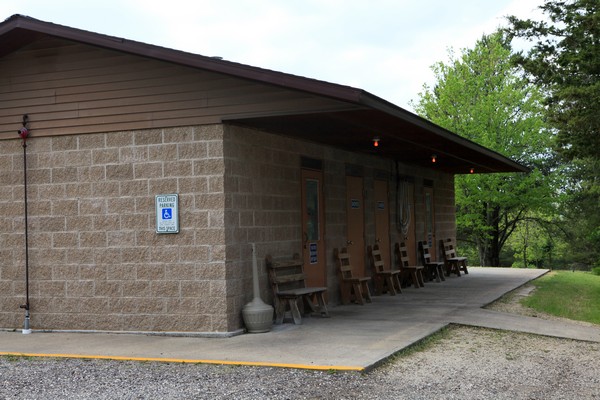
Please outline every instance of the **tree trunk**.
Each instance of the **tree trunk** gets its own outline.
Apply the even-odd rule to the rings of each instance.
[[[529,223],[527,220],[525,223],[525,231],[523,247],[523,264],[524,268],[528,267],[527,257],[527,253],[529,236],[529,231],[528,229]]]
[[[500,236],[499,222],[500,216],[500,206],[494,206],[492,207],[486,206],[485,217],[488,225],[491,229],[488,237],[481,241],[479,245],[478,244],[480,257],[483,266],[500,267],[500,244],[499,246]]]

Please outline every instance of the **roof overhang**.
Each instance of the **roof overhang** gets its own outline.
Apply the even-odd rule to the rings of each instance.
[[[457,174],[507,172],[527,172],[525,167],[495,152],[443,130],[435,132],[425,121],[411,121],[394,116],[379,110],[366,109],[350,111],[234,119],[228,122],[324,144],[354,152],[365,153],[400,161],[402,163],[435,169]],[[374,138],[379,138],[378,147],[374,146]],[[437,162],[431,162],[434,155]]]
[[[348,103],[348,110],[317,113],[301,112],[283,115],[242,116],[223,121],[333,146],[355,152],[366,153],[397,160],[409,164],[439,169],[451,173],[528,172],[526,167],[500,154],[459,136],[380,98],[360,89],[260,68],[105,35],[54,24],[15,14],[0,24],[0,57],[14,51],[47,35],[122,52],[210,71],[303,92]],[[380,138],[378,147],[373,146],[373,138]],[[437,156],[436,163],[432,163],[432,155]]]

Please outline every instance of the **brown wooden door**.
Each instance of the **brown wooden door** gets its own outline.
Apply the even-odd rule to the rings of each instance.
[[[435,220],[434,197],[433,187],[424,187],[424,195],[425,217],[425,239],[429,245],[431,254],[432,260],[437,260],[437,251],[435,229]]]
[[[302,234],[303,248],[304,270],[306,277],[306,284],[309,286],[327,286],[325,247],[324,239],[325,235],[324,200],[323,199],[323,173],[320,171],[302,169]]]
[[[398,192],[398,199],[399,205],[397,211],[399,218],[398,223],[399,237],[400,241],[406,244],[410,264],[415,265],[421,264],[417,258],[416,227],[415,202],[414,197],[414,183],[406,181],[401,183]]]
[[[376,236],[375,241],[379,246],[383,262],[386,268],[391,268],[390,230],[390,221],[388,182],[386,181],[376,180],[374,183],[375,209],[375,224]]]
[[[347,192],[347,246],[353,268],[353,274],[356,276],[365,276],[365,250],[364,227],[364,208],[363,181],[363,177],[358,177],[346,176]]]

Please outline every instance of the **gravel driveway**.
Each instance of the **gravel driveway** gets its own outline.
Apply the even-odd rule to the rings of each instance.
[[[286,399],[600,399],[600,344],[467,327],[450,327],[419,351],[408,351],[367,374],[351,372],[335,373],[276,368],[178,364],[147,362],[132,362],[0,357],[0,398],[7,399]],[[510,303],[504,303],[501,307],[510,308]]]

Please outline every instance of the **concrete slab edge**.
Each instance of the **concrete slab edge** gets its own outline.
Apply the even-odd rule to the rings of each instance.
[[[103,360],[126,361],[160,362],[171,363],[202,364],[227,365],[263,367],[269,367],[329,371],[349,371],[360,372],[364,371],[364,367],[354,366],[314,365],[283,363],[257,362],[216,360],[192,359],[162,358],[152,357],[115,356],[99,355],[69,354],[58,354],[6,352],[0,352],[0,356],[17,357],[63,358],[78,359],[94,359]]]
[[[379,360],[364,367],[362,371],[364,373],[368,373],[377,368],[385,364],[395,357],[400,353],[409,349],[429,339],[433,335],[446,329],[450,326],[457,324],[452,323],[447,323],[435,328],[430,330],[425,335],[420,338],[416,340],[412,341],[406,345],[396,349],[392,353],[387,356],[382,358]]]
[[[66,333],[89,334],[103,334],[126,335],[164,336],[167,337],[187,337],[210,338],[227,338],[237,336],[246,333],[246,329],[240,329],[229,332],[171,332],[149,331],[115,331],[93,330],[63,330],[41,329],[40,330],[32,329],[30,333]],[[0,328],[0,331],[5,332],[16,332],[23,331],[20,329],[12,329]]]
[[[550,272],[551,270],[547,269],[545,271],[538,276],[530,279],[519,286],[513,289],[508,292],[503,294],[496,298],[483,305],[481,308],[484,309],[490,305],[497,301],[503,297],[511,294],[519,290],[525,286],[526,285],[535,280],[540,278]]]
[[[593,343],[599,343],[599,341],[592,338],[590,338],[573,334],[556,333],[537,331],[533,329],[529,329],[516,327],[499,327],[492,324],[478,323],[472,323],[461,321],[454,321],[450,324],[457,326],[461,326],[485,329],[499,331],[512,332],[532,335],[551,338],[577,341]]]

